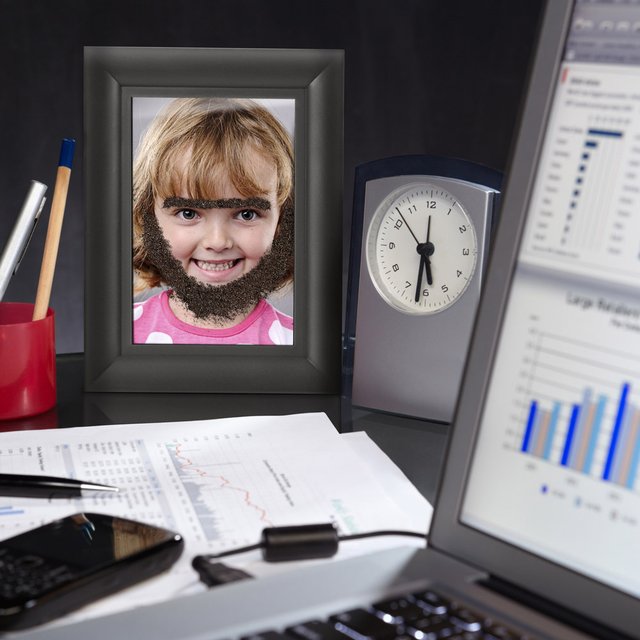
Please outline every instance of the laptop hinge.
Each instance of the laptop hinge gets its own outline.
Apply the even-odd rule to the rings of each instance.
[[[628,636],[618,632],[593,620],[559,605],[495,576],[479,579],[476,583],[499,594],[507,597],[578,630],[603,640],[633,640]]]

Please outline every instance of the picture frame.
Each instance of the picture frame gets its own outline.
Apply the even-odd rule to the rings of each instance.
[[[85,272],[85,390],[92,392],[155,392],[340,394],[341,362],[343,119],[344,54],[343,50],[140,47],[84,47],[84,176],[86,217]],[[132,104],[135,97],[201,97],[205,96],[259,99],[291,99],[295,101],[294,171],[295,175],[295,271],[293,293],[294,336],[292,345],[194,344],[137,344],[133,343],[132,190]]]

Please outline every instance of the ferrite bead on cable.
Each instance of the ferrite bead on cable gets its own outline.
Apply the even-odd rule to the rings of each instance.
[[[331,557],[337,553],[339,543],[338,532],[332,524],[306,525],[264,528],[262,532],[262,553],[264,561],[277,562],[297,560],[326,558]]]

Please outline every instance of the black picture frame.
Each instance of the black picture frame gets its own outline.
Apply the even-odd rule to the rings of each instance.
[[[140,47],[84,47],[84,176],[86,221],[85,348],[85,390],[93,392],[340,393],[341,347],[342,216],[344,51],[339,50]],[[294,344],[289,346],[254,345],[194,345],[132,344],[132,167],[131,102],[136,96],[210,96],[295,99],[295,215]]]

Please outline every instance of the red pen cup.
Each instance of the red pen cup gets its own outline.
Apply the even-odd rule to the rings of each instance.
[[[0,421],[26,417],[45,412],[56,405],[55,323],[53,309],[48,309],[45,319],[32,321],[34,305],[27,303],[0,302]]]

